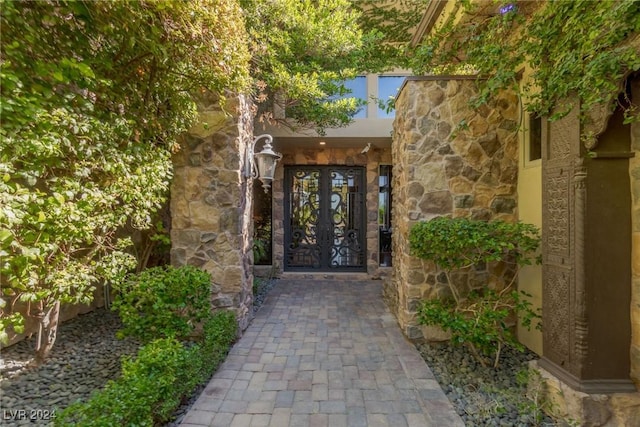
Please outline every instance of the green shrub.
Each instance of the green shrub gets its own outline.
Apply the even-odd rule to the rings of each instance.
[[[210,310],[210,293],[211,279],[209,274],[192,266],[184,266],[177,268],[166,266],[151,268],[131,277],[118,286],[112,309],[117,311],[125,327],[119,332],[119,336],[133,336],[145,342],[164,337],[175,337],[181,341],[193,335],[197,325],[208,317]]]
[[[505,345],[520,350],[524,349],[512,331],[516,316],[520,317],[522,326],[529,328],[533,320],[540,318],[526,298],[531,295],[514,290],[515,275],[510,283],[506,283],[502,289],[489,289],[487,284],[463,296],[452,280],[452,271],[470,269],[477,265],[498,261],[523,266],[539,260],[533,256],[539,245],[540,240],[537,228],[531,224],[511,223],[500,221],[478,221],[465,218],[440,218],[415,224],[410,231],[409,241],[412,255],[431,261],[444,270],[453,299],[436,299],[425,301],[418,310],[419,323],[427,325],[436,325],[449,332],[454,343],[467,343],[482,365],[486,365],[485,356],[494,355],[494,366],[498,366],[501,350]],[[536,327],[541,327],[538,321]]]
[[[125,358],[122,369],[122,375],[117,381],[111,381],[100,391],[94,394],[88,402],[83,404],[74,404],[61,413],[59,419],[60,425],[72,425],[98,427],[119,425],[154,426],[154,419],[165,421],[179,402],[185,389],[192,390],[197,383],[197,379],[188,375],[190,364],[199,348],[195,346],[188,349],[172,337],[153,341],[141,348],[135,360]]]
[[[212,346],[225,347],[229,347],[235,340],[237,332],[237,321],[233,312],[229,311],[217,311],[211,315],[210,319],[204,324],[204,343],[205,349]]]
[[[418,312],[418,319],[421,324],[430,325],[438,325],[444,330],[450,332],[452,342],[456,344],[467,344],[482,365],[486,365],[485,356],[494,356],[493,366],[497,368],[502,348],[509,346],[523,352],[524,347],[517,339],[512,330],[516,313],[521,316],[522,325],[529,329],[533,319],[540,319],[539,315],[532,310],[531,303],[523,297],[524,293],[507,289],[499,292],[491,289],[484,289],[483,292],[473,291],[458,303],[451,299],[440,300],[436,299],[424,301]]]
[[[418,222],[410,230],[409,241],[412,255],[435,262],[439,267],[449,271],[468,267],[485,262],[512,260],[519,265],[531,264],[535,259],[530,256],[538,249],[540,241],[538,229],[533,224],[517,223],[509,223],[499,220],[487,222],[465,218],[455,218],[439,217],[429,221]]]
[[[253,244],[253,248],[254,264],[258,265],[265,261],[268,255],[268,246],[270,242],[262,239],[254,238]]]
[[[197,385],[206,381],[225,358],[237,335],[237,321],[232,311],[210,312],[210,275],[193,267],[187,266],[179,268],[170,267],[149,269],[132,278],[122,287],[113,307],[120,313],[124,326],[123,334],[137,336],[148,343],[139,349],[136,359],[125,358],[122,367],[122,374],[118,379],[109,381],[103,389],[94,393],[87,402],[73,404],[62,412],[56,420],[56,425],[65,426],[105,427],[118,426],[149,426],[160,425],[169,421],[173,413],[183,399],[191,394]],[[202,323],[202,333],[196,337],[193,333],[194,325]],[[193,338],[195,342],[184,339]]]
[[[123,363],[122,374],[117,380],[111,381],[101,390],[94,393],[88,402],[74,404],[62,411],[57,418],[55,424],[59,426],[103,427],[122,426],[151,426],[164,424],[170,420],[173,413],[183,399],[191,394],[197,385],[207,380],[223,360],[236,337],[237,323],[234,315],[231,311],[215,312],[205,323],[203,336],[200,343],[186,346],[172,337],[155,340],[140,348],[136,359],[125,359]]]
[[[236,318],[233,312],[229,311],[219,311],[214,313],[208,321],[204,325],[204,330],[202,350],[204,377],[209,377],[219,364],[223,362],[227,354],[229,349],[237,337],[237,330],[238,326]]]

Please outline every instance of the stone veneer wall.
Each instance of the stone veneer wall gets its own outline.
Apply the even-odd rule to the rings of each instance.
[[[391,153],[389,149],[372,148],[365,154],[361,153],[362,147],[352,148],[309,148],[285,150],[278,149],[276,139],[274,145],[277,151],[281,151],[283,155],[282,161],[278,165],[273,185],[273,261],[274,271],[279,273],[283,271],[284,243],[284,167],[288,165],[331,165],[362,166],[366,167],[367,251],[367,274],[373,277],[379,277],[386,274],[389,268],[379,267],[378,254],[378,219],[379,165],[391,165]],[[363,147],[367,142],[363,142]]]
[[[515,94],[505,93],[492,105],[473,110],[467,103],[477,92],[475,78],[460,76],[408,78],[396,101],[396,115],[392,150],[394,169],[392,188],[394,200],[393,269],[391,279],[385,282],[385,295],[403,330],[409,338],[440,339],[438,329],[417,326],[416,311],[421,300],[435,297],[447,291],[446,278],[431,264],[411,256],[408,239],[411,226],[417,222],[441,216],[464,217],[487,220],[494,219],[517,221],[516,192],[518,165],[517,125],[519,104]],[[457,277],[456,282],[471,287],[480,282],[498,285],[505,275],[512,275],[514,271],[505,271],[503,264]],[[457,129],[461,123],[466,123],[465,129]]]
[[[245,329],[249,322],[253,298],[252,290],[251,247],[252,226],[251,217],[251,180],[244,177],[245,156],[248,144],[253,139],[253,122],[248,102],[244,97],[229,99],[224,111],[233,111],[233,115],[223,112],[214,94],[208,94],[199,103],[200,123],[182,137],[182,150],[174,156],[174,177],[171,189],[172,242],[171,263],[176,266],[188,264],[199,267],[212,274],[212,307],[218,309],[232,309],[236,311],[241,330]]]

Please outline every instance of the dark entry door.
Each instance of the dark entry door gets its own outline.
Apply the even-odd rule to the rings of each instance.
[[[365,255],[365,245],[366,230],[365,226],[364,167],[324,166],[292,166],[285,169],[285,269],[289,271],[362,271],[366,270]]]

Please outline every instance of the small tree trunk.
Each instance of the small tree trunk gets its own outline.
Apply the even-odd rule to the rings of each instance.
[[[460,297],[455,287],[455,285],[452,281],[449,270],[444,270],[445,274],[448,284],[449,287],[456,303],[456,307],[460,305]]]
[[[145,241],[143,245],[143,250],[138,260],[138,264],[136,269],[136,273],[139,273],[147,268],[150,257],[155,245],[155,241],[152,240],[145,236],[144,241]]]
[[[37,367],[44,363],[54,345],[56,339],[59,320],[60,306],[60,301],[55,301],[53,305],[44,313],[40,320],[36,346],[35,358],[33,362]]]
[[[499,341],[495,356],[495,358],[493,366],[495,368],[497,368],[499,364],[500,356],[502,347],[502,343]]]
[[[474,345],[470,342],[467,342],[468,345],[477,361],[480,362],[480,363],[482,367],[486,367],[488,365],[487,364],[484,358],[478,351]]]

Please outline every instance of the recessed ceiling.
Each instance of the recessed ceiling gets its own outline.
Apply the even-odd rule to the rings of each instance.
[[[369,143],[376,148],[391,148],[391,137],[364,137],[360,138],[354,137],[284,137],[274,136],[274,147],[276,151],[281,150],[298,148],[307,149],[311,148],[315,149],[340,148],[363,148]],[[326,142],[322,146],[320,142]]]

